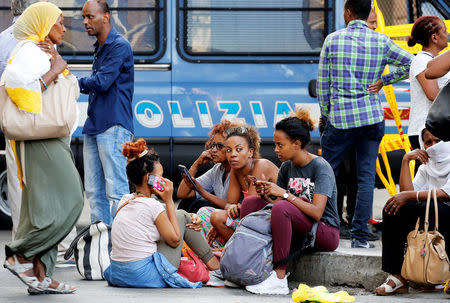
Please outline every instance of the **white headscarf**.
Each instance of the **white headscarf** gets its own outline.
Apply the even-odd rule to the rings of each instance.
[[[450,177],[450,142],[441,141],[436,144],[426,149],[426,151],[429,156],[429,162],[424,165],[424,169],[428,174],[430,176],[434,178],[440,179],[444,178],[446,179]]]

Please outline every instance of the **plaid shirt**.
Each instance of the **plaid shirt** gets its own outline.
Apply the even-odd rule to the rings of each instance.
[[[317,86],[318,99],[322,115],[327,118],[334,127],[340,129],[346,129],[370,125],[383,121],[384,116],[379,95],[367,91],[369,85],[376,82],[381,77],[384,85],[392,84],[408,77],[410,64],[413,56],[395,44],[389,37],[369,29],[363,20],[352,20],[346,28],[335,32],[326,37],[321,53]],[[381,76],[386,64],[391,64],[398,67],[394,72]]]

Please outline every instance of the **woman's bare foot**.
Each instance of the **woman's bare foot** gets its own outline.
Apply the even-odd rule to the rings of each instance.
[[[42,291],[46,290],[46,289],[50,291],[50,293],[70,293],[76,290],[75,287],[67,285],[67,284],[59,282],[48,277],[46,277],[46,273],[44,265],[38,256],[34,260],[34,272],[36,276],[41,283],[39,284],[38,289]]]
[[[14,259],[14,255],[6,259],[12,266],[16,266],[16,259],[19,264],[28,264],[32,263],[32,262],[24,258],[17,255],[16,254]],[[35,276],[33,267],[31,267],[31,268],[23,272],[17,273],[20,274],[22,276],[27,277],[31,277]]]
[[[408,291],[408,287],[407,282],[404,278],[399,275],[389,275],[384,283],[375,289],[375,293],[378,295],[384,295],[382,296],[397,294],[403,293],[407,293]]]
[[[76,291],[76,288],[67,284],[63,282],[59,282],[48,277],[45,277],[43,281],[39,283],[38,287],[37,288],[38,292],[29,291],[30,294],[70,294]]]
[[[38,287],[39,281],[35,275],[34,271],[34,267],[33,263],[26,259],[22,257],[16,255],[12,255],[14,256],[9,257],[5,260],[4,267],[8,269],[12,273],[16,276],[26,285],[31,289],[38,290],[37,285]]]

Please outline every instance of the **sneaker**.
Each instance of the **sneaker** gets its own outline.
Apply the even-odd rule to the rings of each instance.
[[[339,229],[340,233],[339,233],[340,235],[340,239],[348,239],[346,240],[350,239],[350,231],[349,226],[345,224],[341,224],[340,227],[340,231]]]
[[[210,271],[210,275],[209,279],[206,284],[207,286],[216,287],[225,287],[225,281],[219,268],[218,270],[212,271]]]
[[[367,241],[361,241],[356,239],[352,239],[351,242],[351,248],[374,248],[375,246]]]
[[[249,285],[245,287],[247,291],[257,294],[272,294],[285,295],[289,294],[289,291],[287,279],[287,275],[282,279],[278,278],[275,271],[272,271],[271,275],[267,279],[260,283],[255,285]]]
[[[231,281],[227,280],[226,279],[224,283],[225,287],[234,288],[241,288],[241,286]]]
[[[368,236],[367,241],[377,241],[379,240],[379,236],[375,233],[373,233],[369,232]]]

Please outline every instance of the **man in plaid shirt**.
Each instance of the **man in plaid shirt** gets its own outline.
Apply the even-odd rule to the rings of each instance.
[[[358,188],[355,211],[351,230],[352,248],[370,248],[375,246],[366,241],[369,233],[367,223],[372,214],[373,194],[375,179],[377,157],[379,144],[384,134],[384,116],[378,92],[384,85],[388,85],[407,78],[409,74],[409,67],[413,56],[398,46],[388,37],[369,29],[366,22],[371,9],[371,0],[346,0],[344,18],[347,25],[345,29],[337,31],[329,35],[325,40],[321,53],[317,86],[318,99],[321,110],[322,119],[326,121],[325,128],[321,138],[322,152],[323,157],[329,162],[337,177],[339,167],[349,147],[355,144],[358,181]],[[397,66],[395,72],[382,76],[383,69],[389,64]]]

